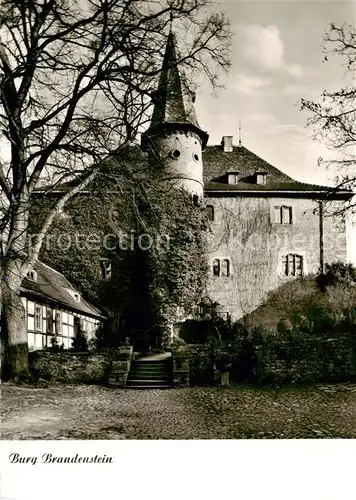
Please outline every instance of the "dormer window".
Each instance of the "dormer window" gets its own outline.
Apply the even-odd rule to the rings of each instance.
[[[30,270],[27,274],[27,279],[28,279],[34,282],[37,282],[37,273],[34,269]]]
[[[68,293],[69,293],[74,300],[79,303],[81,299],[81,297],[80,293],[73,289],[69,288],[67,288]]]
[[[237,184],[239,181],[239,172],[237,171],[233,172],[229,172],[228,175],[228,184]]]
[[[257,172],[256,175],[256,183],[262,185],[266,185],[267,181],[267,172]]]

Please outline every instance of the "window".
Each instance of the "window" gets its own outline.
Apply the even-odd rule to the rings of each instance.
[[[267,174],[265,173],[257,173],[256,176],[256,182],[257,184],[266,185],[267,179]]]
[[[46,331],[49,333],[53,333],[53,312],[52,308],[48,307],[46,309]]]
[[[176,159],[178,159],[179,158],[181,154],[179,150],[175,149],[172,153],[172,157]]]
[[[192,200],[193,198],[193,205],[197,207],[199,206],[199,196],[197,195],[193,195]]]
[[[287,276],[302,276],[303,274],[303,258],[301,255],[293,254],[289,254],[285,256],[284,255],[282,263],[283,269],[283,273]]]
[[[228,173],[228,184],[237,184],[239,180],[239,172],[236,172],[232,173]]]
[[[222,260],[221,271],[221,276],[224,277],[229,277],[230,275],[230,263],[228,259],[224,259]]]
[[[194,153],[193,156],[193,158],[195,162],[199,162],[199,158],[198,154]]]
[[[207,208],[207,216],[209,221],[214,221],[214,207],[211,205],[207,205],[206,210]]]
[[[42,331],[42,325],[43,321],[42,314],[42,306],[37,304],[35,306],[35,329],[41,331]]]
[[[276,206],[274,207],[275,215],[275,223],[280,224],[292,224],[292,207],[288,206]]]
[[[77,337],[80,333],[81,329],[82,331],[81,324],[81,319],[79,317],[75,316],[74,319],[74,337]]]
[[[112,270],[111,261],[108,259],[100,259],[100,261],[101,275],[102,279],[106,280],[111,278]]]
[[[220,261],[220,259],[214,259],[213,264],[213,276],[220,277],[229,277],[230,275],[230,262],[228,259],[224,259]]]
[[[56,311],[55,327],[55,331],[56,335],[61,335],[62,333],[62,315],[61,311]]]
[[[213,276],[219,277],[220,275],[220,261],[219,259],[215,259],[213,262]]]
[[[30,270],[27,274],[27,278],[32,281],[37,282],[37,272],[34,270]]]

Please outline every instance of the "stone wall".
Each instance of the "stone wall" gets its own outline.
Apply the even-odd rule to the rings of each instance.
[[[283,341],[278,344],[260,346],[256,348],[256,379],[257,383],[280,383],[337,382],[352,381],[356,380],[356,335],[339,335],[330,338],[322,337],[304,339],[302,343]]]
[[[80,353],[68,352],[58,353],[54,353],[47,351],[36,351],[29,354],[30,366],[31,373],[36,377],[54,382],[69,383],[86,383],[107,384],[119,387],[125,387],[130,367],[132,355],[132,346],[124,346],[111,350],[106,350],[102,352],[94,354],[86,352]]]
[[[303,259],[303,275],[318,273],[320,265],[320,222],[317,202],[310,199],[297,198],[229,197],[219,198],[209,197],[206,203],[214,205],[215,219],[211,224],[210,251],[210,280],[207,293],[212,300],[221,304],[223,312],[230,312],[234,321],[254,310],[265,300],[267,293],[292,278],[285,275],[282,263],[284,255],[291,253],[301,255]],[[339,260],[346,261],[346,241],[345,224],[340,216],[337,220],[330,217],[324,217],[324,254],[325,264]],[[274,207],[283,205],[292,206],[293,224],[275,224]],[[212,266],[214,259],[230,259],[230,277],[213,277]]]
[[[260,384],[271,384],[325,382],[340,382],[356,380],[356,334],[338,334],[331,337],[313,337],[287,341],[276,338],[257,345],[247,339],[241,339],[233,345],[222,344],[214,349],[208,344],[186,346],[186,354],[189,364],[189,376],[191,385],[218,385],[220,381],[219,372],[216,368],[220,366],[222,358],[229,358],[230,381],[238,383],[245,382]]]
[[[112,359],[111,370],[108,379],[108,383],[113,386],[124,388],[126,385],[127,380],[131,365],[131,362],[133,354],[133,346],[124,346],[117,349]]]
[[[190,352],[189,347],[183,346],[172,347],[171,352],[172,352],[173,370],[173,383],[174,387],[186,387],[190,385],[190,379],[189,356]]]

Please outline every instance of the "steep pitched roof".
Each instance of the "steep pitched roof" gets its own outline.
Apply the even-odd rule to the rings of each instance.
[[[167,44],[162,66],[158,88],[155,94],[155,101],[151,124],[152,127],[163,122],[176,123],[191,123],[199,127],[198,121],[196,115],[193,104],[193,97],[188,88],[183,83],[182,78],[177,65],[177,60],[174,36],[171,31],[168,37]]]
[[[85,300],[81,297],[78,303],[71,294],[70,291],[75,292],[77,291],[70,282],[60,273],[42,262],[39,261],[35,264],[34,269],[37,273],[37,281],[33,281],[27,278],[24,279],[22,286],[22,293],[27,294],[34,295],[43,299],[59,304],[64,308],[68,308],[76,312],[98,318],[102,317],[100,310]]]
[[[293,179],[276,168],[243,146],[234,146],[232,152],[224,152],[222,146],[208,146],[203,153],[204,180],[207,185],[210,182],[217,181],[225,175],[229,171],[238,171],[241,179],[253,176],[259,170],[263,171],[268,173],[268,182],[278,183],[281,182],[293,182]]]
[[[142,137],[144,148],[148,137],[162,131],[162,128],[175,128],[179,126],[185,129],[192,129],[201,137],[204,150],[209,135],[200,128],[196,115],[194,106],[195,96],[189,89],[186,83],[184,75],[180,73],[178,66],[178,62],[175,45],[175,38],[172,32],[170,32],[168,38],[159,81],[158,87],[154,95],[154,107],[150,126],[147,132],[144,133]]]
[[[203,171],[206,193],[221,192],[246,192],[252,194],[252,192],[268,192],[272,193],[285,192],[313,193],[326,194],[331,198],[335,197],[347,199],[352,196],[352,193],[344,190],[317,185],[296,181],[246,148],[240,145],[233,147],[233,152],[224,152],[222,146],[208,146],[203,153]],[[239,171],[239,182],[236,184],[228,184],[227,173]],[[261,173],[263,172],[267,174],[266,184],[256,184],[256,173]]]

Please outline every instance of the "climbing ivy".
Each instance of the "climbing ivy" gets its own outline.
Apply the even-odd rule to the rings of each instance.
[[[59,217],[48,235],[40,256],[42,260],[64,274],[86,298],[100,306],[108,319],[107,330],[114,329],[119,341],[130,335],[131,331],[140,331],[149,337],[150,344],[160,348],[167,340],[170,327],[179,314],[188,315],[193,311],[201,296],[206,285],[207,275],[207,251],[206,236],[207,222],[204,204],[195,206],[190,195],[183,190],[164,187],[154,179],[146,180],[134,186],[126,185],[118,191],[111,186],[94,190],[89,195],[77,197]],[[46,197],[39,201],[32,217],[33,231],[53,199]],[[100,270],[100,260],[104,257],[111,260],[112,274],[110,280],[102,280]]]

